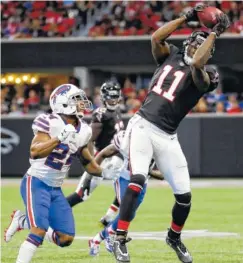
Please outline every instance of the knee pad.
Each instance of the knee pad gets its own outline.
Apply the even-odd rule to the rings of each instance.
[[[146,178],[145,177],[144,175],[138,174],[134,174],[136,175],[132,175],[131,178],[129,185],[130,187],[130,185],[134,185],[138,187],[142,190],[145,183]]]
[[[174,195],[176,199],[176,202],[180,205],[182,205],[187,206],[191,204],[191,196],[192,198],[191,192],[189,192],[187,193],[179,195],[177,194]]]

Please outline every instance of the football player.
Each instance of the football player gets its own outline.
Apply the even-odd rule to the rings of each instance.
[[[119,102],[121,98],[121,89],[119,84],[115,82],[109,81],[102,84],[100,91],[101,99],[104,105],[95,110],[92,115],[91,127],[92,129],[92,135],[91,144],[94,142],[96,153],[97,154],[107,146],[111,143],[115,134],[124,129],[124,125],[121,116],[119,106]],[[110,179],[114,178],[117,173],[119,174],[119,170],[123,162],[118,154],[106,159],[102,164],[103,168],[109,167],[114,173],[110,173],[104,177],[106,179]],[[83,201],[83,189],[82,189],[84,177],[82,177],[78,186],[75,192],[66,198],[72,207],[79,203]],[[101,224],[106,225],[113,219],[116,214],[118,210],[119,204],[116,197],[113,202],[109,208],[105,216],[101,218]],[[96,188],[100,181],[100,178],[93,178],[91,183],[90,194]],[[93,147],[90,145],[91,150]]]
[[[119,84],[112,82],[105,82],[101,87],[101,96],[104,106],[99,108],[93,112],[91,126],[92,132],[92,136],[88,144],[88,148],[93,156],[93,147],[92,143],[94,140],[97,153],[111,143],[115,134],[124,128],[124,124],[123,124],[118,106],[121,96],[121,92]],[[12,213],[12,220],[9,226],[5,231],[5,241],[9,242],[13,236],[17,231],[30,228],[29,227],[26,220],[26,215],[18,209]],[[83,185],[90,176],[86,173],[80,180],[80,181],[75,192],[67,197],[67,200],[71,207],[87,199],[87,191],[84,192]],[[104,169],[109,166],[109,170],[113,172],[105,175],[106,178],[114,178],[118,175],[123,162],[123,161],[118,154],[107,159],[101,164]],[[116,197],[104,216],[101,220],[102,225],[107,225],[115,216],[119,208],[119,203]],[[92,177],[90,193],[94,190],[102,178],[98,177]],[[79,157],[84,165],[86,161],[80,155]]]
[[[92,134],[91,129],[82,119],[85,110],[91,110],[92,106],[91,102],[88,100],[84,91],[71,84],[65,84],[56,88],[52,93],[50,97],[50,105],[52,110],[52,114],[41,114],[35,118],[32,127],[34,135],[30,148],[30,167],[26,173],[22,180],[20,189],[22,198],[26,208],[26,217],[30,232],[26,239],[20,247],[16,263],[29,263],[38,248],[43,242],[44,236],[52,242],[61,247],[69,246],[72,242],[75,234],[74,220],[72,210],[63,193],[61,187],[62,183],[70,168],[74,156],[82,156],[83,163],[86,170],[91,174],[97,176],[101,176],[102,170],[91,155],[87,146]],[[9,241],[13,233],[14,224],[11,223],[5,234],[5,241]],[[25,215],[21,216],[14,216],[13,220],[22,218],[22,225]]]
[[[181,232],[189,214],[191,206],[191,196],[190,179],[186,160],[177,137],[177,128],[181,121],[190,110],[196,105],[198,101],[205,93],[213,90],[217,87],[219,75],[215,70],[205,65],[214,53],[216,38],[220,36],[229,26],[229,21],[227,16],[223,13],[217,16],[217,23],[209,34],[201,31],[194,32],[184,41],[182,50],[166,42],[166,40],[174,31],[185,23],[191,21],[198,20],[197,13],[203,10],[205,6],[201,5],[192,9],[185,15],[166,24],[153,33],[151,40],[153,57],[157,63],[157,68],[152,78],[149,91],[140,109],[129,122],[124,139],[123,150],[129,152],[129,161],[131,174],[131,179],[120,206],[119,218],[116,234],[116,239],[114,243],[114,255],[117,262],[130,262],[130,257],[126,245],[129,240],[126,239],[129,226],[133,216],[140,193],[143,189],[148,173],[151,159],[154,158],[157,166],[170,185],[174,194],[175,202],[172,212],[172,220],[166,240],[167,244],[175,251],[180,261],[187,263],[192,262],[193,258],[181,240]]]
[[[128,156],[126,156],[126,153],[123,153],[120,148],[124,137],[124,131],[122,131],[117,134],[114,137],[113,143],[105,148],[97,155],[95,159],[98,164],[102,163],[106,158],[120,153],[124,161],[123,166],[120,170],[118,177],[114,182],[114,187],[117,199],[120,204],[122,198],[129,184],[130,178],[130,173],[128,169]],[[114,236],[117,226],[119,216],[117,216],[112,222],[93,238],[94,239],[89,240],[90,254],[91,256],[95,256],[99,254],[100,247],[100,243],[105,240],[107,250],[112,253],[113,247]],[[155,164],[153,160],[150,166],[150,172],[149,174],[153,177],[157,179],[163,180],[163,177],[159,171],[153,169]],[[137,201],[136,207],[134,211],[133,218],[135,215],[135,213],[139,206],[143,201],[146,191],[147,186],[145,182],[145,184],[142,191],[141,191]],[[105,171],[108,172],[114,173],[113,169]]]

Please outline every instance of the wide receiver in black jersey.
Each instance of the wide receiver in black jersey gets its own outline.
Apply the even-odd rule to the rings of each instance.
[[[92,117],[91,124],[92,132],[92,136],[89,147],[90,151],[94,154],[94,147],[95,149],[95,155],[106,147],[112,142],[114,135],[124,128],[124,125],[121,116],[119,108],[119,102],[121,98],[121,89],[119,84],[112,81],[108,81],[103,83],[100,90],[100,94],[103,106],[98,108],[93,112]],[[84,187],[89,188],[89,195],[96,188],[102,179],[101,178],[97,179],[94,176],[88,187],[87,186],[87,181],[91,180],[91,175],[84,173],[74,193],[67,197],[68,202],[72,207],[86,199],[86,195],[83,194]],[[105,173],[106,175],[105,179],[111,179],[114,177],[119,175],[120,170],[123,163],[123,160],[118,156],[113,156],[104,160],[101,165],[103,169],[108,169],[112,172],[108,173]],[[112,221],[118,211],[119,205],[117,198],[115,198],[113,202],[107,211],[105,216],[100,219],[101,224],[106,226],[110,221]],[[110,178],[106,177],[110,174]]]
[[[126,239],[127,233],[137,201],[139,194],[142,189],[148,174],[149,166],[152,158],[154,159],[158,168],[170,185],[173,191],[175,198],[175,203],[172,212],[172,222],[166,240],[167,244],[175,251],[180,261],[187,263],[192,262],[192,257],[180,238],[181,232],[190,211],[191,203],[191,198],[190,179],[186,160],[178,141],[176,131],[179,124],[185,116],[196,104],[201,97],[207,92],[216,88],[218,83],[218,73],[205,65],[214,52],[214,44],[217,37],[229,27],[229,21],[225,13],[218,16],[218,24],[213,28],[211,33],[199,32],[193,32],[183,44],[183,49],[181,50],[165,41],[170,35],[174,31],[185,22],[198,20],[197,13],[203,10],[204,6],[200,5],[191,10],[185,15],[170,22],[157,30],[152,36],[152,53],[156,61],[158,66],[151,81],[149,93],[140,109],[129,122],[124,139],[123,150],[128,153],[130,165],[131,177],[130,183],[122,200],[120,210],[116,239],[114,243],[114,254],[117,262],[130,262],[130,257],[125,244],[131,239]]]

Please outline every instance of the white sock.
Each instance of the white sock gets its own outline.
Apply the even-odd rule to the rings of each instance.
[[[31,260],[34,255],[37,248],[38,247],[28,241],[24,241],[21,246],[19,250],[19,253],[17,258],[16,263],[27,263],[31,262]]]
[[[99,232],[97,235],[96,233],[96,235],[93,239],[94,242],[101,243],[104,239],[100,234]]]
[[[106,221],[111,222],[115,217],[116,216],[119,209],[118,207],[113,204],[112,204],[107,211],[105,217]]]
[[[55,240],[53,240],[55,234],[53,229],[49,227],[48,230],[45,235],[45,240],[49,241],[48,242],[56,244]]]

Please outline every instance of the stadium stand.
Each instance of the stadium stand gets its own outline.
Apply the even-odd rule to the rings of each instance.
[[[26,114],[36,114],[40,112],[44,112],[49,111],[49,97],[54,87],[53,87],[48,83],[37,83],[33,85],[27,83],[20,85],[2,85],[1,90],[1,114],[5,115],[18,116]],[[215,112],[220,113],[224,112],[231,113],[238,113],[243,112],[243,94],[231,93],[223,93],[220,87],[216,90],[208,94],[200,100],[191,113],[206,113]],[[123,113],[135,113],[141,105],[147,93],[147,88],[140,88],[128,78],[122,83],[122,98],[120,106]],[[100,87],[92,88],[85,88],[86,94],[93,103],[95,109],[101,105],[100,95],[99,91]]]
[[[199,3],[199,1],[136,1],[70,1],[1,1],[1,36],[4,38],[25,38],[48,37],[63,37],[85,35],[92,37],[107,36],[149,35],[160,26],[187,11],[189,7]],[[218,7],[228,14],[232,24],[228,31],[230,33],[243,34],[243,5],[242,1],[209,1],[209,4]],[[190,34],[193,29],[186,26],[175,32],[175,34]],[[192,23],[190,27],[198,27],[198,23]]]

